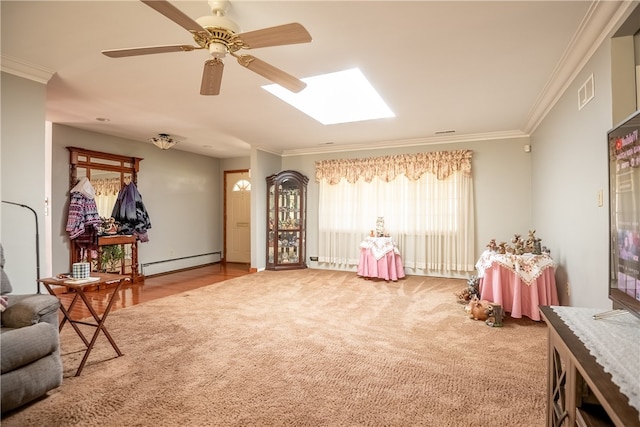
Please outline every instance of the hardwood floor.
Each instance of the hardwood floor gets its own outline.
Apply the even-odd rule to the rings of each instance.
[[[138,304],[205,286],[232,278],[250,274],[248,264],[228,263],[218,263],[210,265],[182,271],[145,278],[143,282],[123,285],[116,296],[111,311]],[[96,290],[84,291],[98,314],[102,315],[110,297],[114,291],[114,287]],[[79,319],[91,316],[91,314],[82,302],[78,299],[71,312],[72,319]],[[68,307],[76,293],[64,292],[64,288],[60,287],[56,293],[64,307]]]

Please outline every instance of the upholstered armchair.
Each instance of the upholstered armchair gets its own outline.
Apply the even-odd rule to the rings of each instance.
[[[0,267],[2,310],[0,314],[1,323],[0,334],[0,348],[1,370],[0,384],[1,394],[1,412],[4,413],[19,407],[44,395],[49,391],[61,385],[63,369],[59,349],[58,315],[59,301],[55,296],[44,294],[22,295],[11,295],[12,287],[4,270],[5,260],[3,249],[0,243]]]

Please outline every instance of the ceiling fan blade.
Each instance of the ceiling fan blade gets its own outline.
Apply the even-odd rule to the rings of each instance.
[[[167,1],[163,0],[140,0],[142,2],[192,33],[207,32],[204,28],[194,20]]]
[[[262,76],[287,89],[295,93],[299,92],[305,88],[306,84],[297,78],[251,55],[236,55],[239,64]]]
[[[242,33],[236,36],[242,43],[242,47],[246,49],[258,48],[274,46],[294,44],[311,42],[311,36],[305,28],[300,23],[291,23],[278,26]]]
[[[203,95],[218,95],[220,92],[221,82],[224,68],[224,64],[219,58],[215,58],[206,61],[204,65],[200,94]]]
[[[185,52],[203,48],[189,45],[168,45],[166,46],[159,46],[145,47],[129,48],[109,50],[103,50],[101,53],[109,57],[115,58],[162,53],[177,52]]]

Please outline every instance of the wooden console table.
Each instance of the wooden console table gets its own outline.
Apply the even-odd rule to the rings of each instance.
[[[547,427],[600,426],[635,427],[640,426],[640,416],[637,410],[629,404],[629,399],[612,380],[612,376],[596,360],[590,351],[551,307],[543,306],[540,311],[549,329],[548,354]],[[638,363],[638,352],[631,351],[627,360],[621,360],[620,363]],[[634,337],[628,337],[630,342]]]
[[[126,274],[130,275],[131,281],[133,284],[139,281],[138,266],[138,254],[137,250],[138,248],[137,237],[133,235],[116,235],[112,236],[103,236],[98,238],[98,256],[97,258],[99,270],[101,266],[100,262],[102,250],[102,246],[119,245],[124,249],[125,245],[130,245],[131,251],[131,263],[128,267],[125,263],[125,259],[121,260],[119,274]]]
[[[102,236],[98,237],[98,245],[97,256],[95,260],[91,255],[91,251],[81,248],[76,245],[74,240],[71,240],[72,253],[71,263],[82,262],[88,262],[99,271],[102,269],[101,260],[102,249],[104,246],[119,245],[124,250],[126,245],[130,245],[131,253],[130,265],[123,258],[120,263],[118,274],[129,275],[131,283],[136,283],[144,278],[139,275],[138,252],[138,246],[137,237],[133,235],[112,235],[110,236]],[[97,264],[94,266],[92,260]]]

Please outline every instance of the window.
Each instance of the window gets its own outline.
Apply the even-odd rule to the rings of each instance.
[[[242,179],[237,182],[233,187],[232,191],[250,191],[251,189],[251,184],[249,181]]]
[[[315,166],[320,180],[319,201],[319,261],[342,266],[357,265],[359,258],[359,244],[375,226],[377,217],[384,217],[385,229],[398,244],[406,268],[436,272],[465,272],[474,270],[475,259],[473,187],[470,165],[471,151],[455,151],[451,152],[425,153],[407,156],[390,156],[371,159],[321,162]]]

